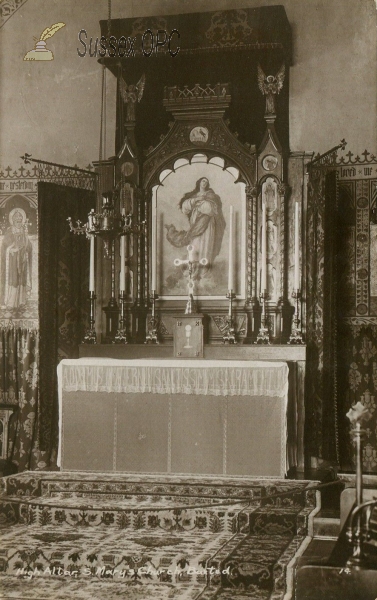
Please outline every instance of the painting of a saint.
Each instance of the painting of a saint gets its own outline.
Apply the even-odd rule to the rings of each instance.
[[[226,223],[223,215],[221,199],[213,190],[210,186],[209,181],[205,176],[197,180],[195,187],[192,191],[186,193],[181,199],[178,205],[181,212],[188,218],[188,229],[178,231],[173,224],[165,225],[167,230],[166,237],[170,244],[177,248],[186,247],[191,244],[194,249],[194,258],[197,262],[202,259],[206,259],[210,268],[221,249]]]
[[[267,234],[267,256],[270,260],[275,254],[277,249],[277,228],[275,224],[270,220],[267,220],[266,226]]]
[[[27,233],[27,220],[25,211],[21,208],[15,208],[10,211],[9,216],[10,227],[6,231],[2,242],[1,253],[1,294],[0,303],[2,308],[16,309],[25,305],[32,288],[32,245]]]
[[[268,213],[275,211],[277,207],[277,185],[275,180],[270,177],[263,183],[262,190],[263,202],[265,202]]]

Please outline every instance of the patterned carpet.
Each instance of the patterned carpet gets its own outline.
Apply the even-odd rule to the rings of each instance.
[[[312,490],[313,482],[170,477],[164,476],[103,475],[83,473],[56,473],[30,472],[2,479],[3,491],[0,500],[0,519],[3,527],[0,555],[0,596],[5,599],[56,600],[109,600],[123,598],[143,600],[193,599],[208,600],[282,600],[286,592],[287,566],[295,556],[308,533],[309,520],[316,509],[316,492]]]

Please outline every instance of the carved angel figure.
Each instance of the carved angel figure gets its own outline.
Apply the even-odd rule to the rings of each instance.
[[[143,95],[145,84],[145,74],[143,74],[139,81],[136,85],[132,84],[128,85],[121,76],[120,79],[120,92],[123,100],[127,105],[126,121],[135,121],[135,103],[140,101]]]
[[[278,72],[275,76],[269,75],[267,77],[258,63],[258,82],[259,88],[262,94],[266,96],[266,104],[265,115],[275,115],[276,113],[275,96],[281,91],[285,77],[285,64],[283,64]]]

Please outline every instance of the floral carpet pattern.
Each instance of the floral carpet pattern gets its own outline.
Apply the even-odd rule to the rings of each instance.
[[[73,599],[86,600],[128,598],[141,600],[158,599],[282,600],[285,593],[287,565],[293,559],[308,531],[309,518],[316,506],[316,497],[312,482],[201,478],[186,478],[162,476],[104,475],[95,474],[27,472],[3,479],[0,501],[0,517],[2,525],[2,544],[0,552],[0,590],[4,599],[57,600]]]

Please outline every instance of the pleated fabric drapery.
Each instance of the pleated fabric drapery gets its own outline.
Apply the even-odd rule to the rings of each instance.
[[[0,378],[0,392],[2,402],[15,405],[15,411],[12,416],[9,425],[8,458],[17,466],[18,471],[29,470],[38,470],[47,468],[56,459],[49,452],[41,451],[39,447],[38,434],[40,411],[40,404],[38,384],[39,374],[39,331],[19,328],[10,326],[0,329],[0,351],[1,355]]]

